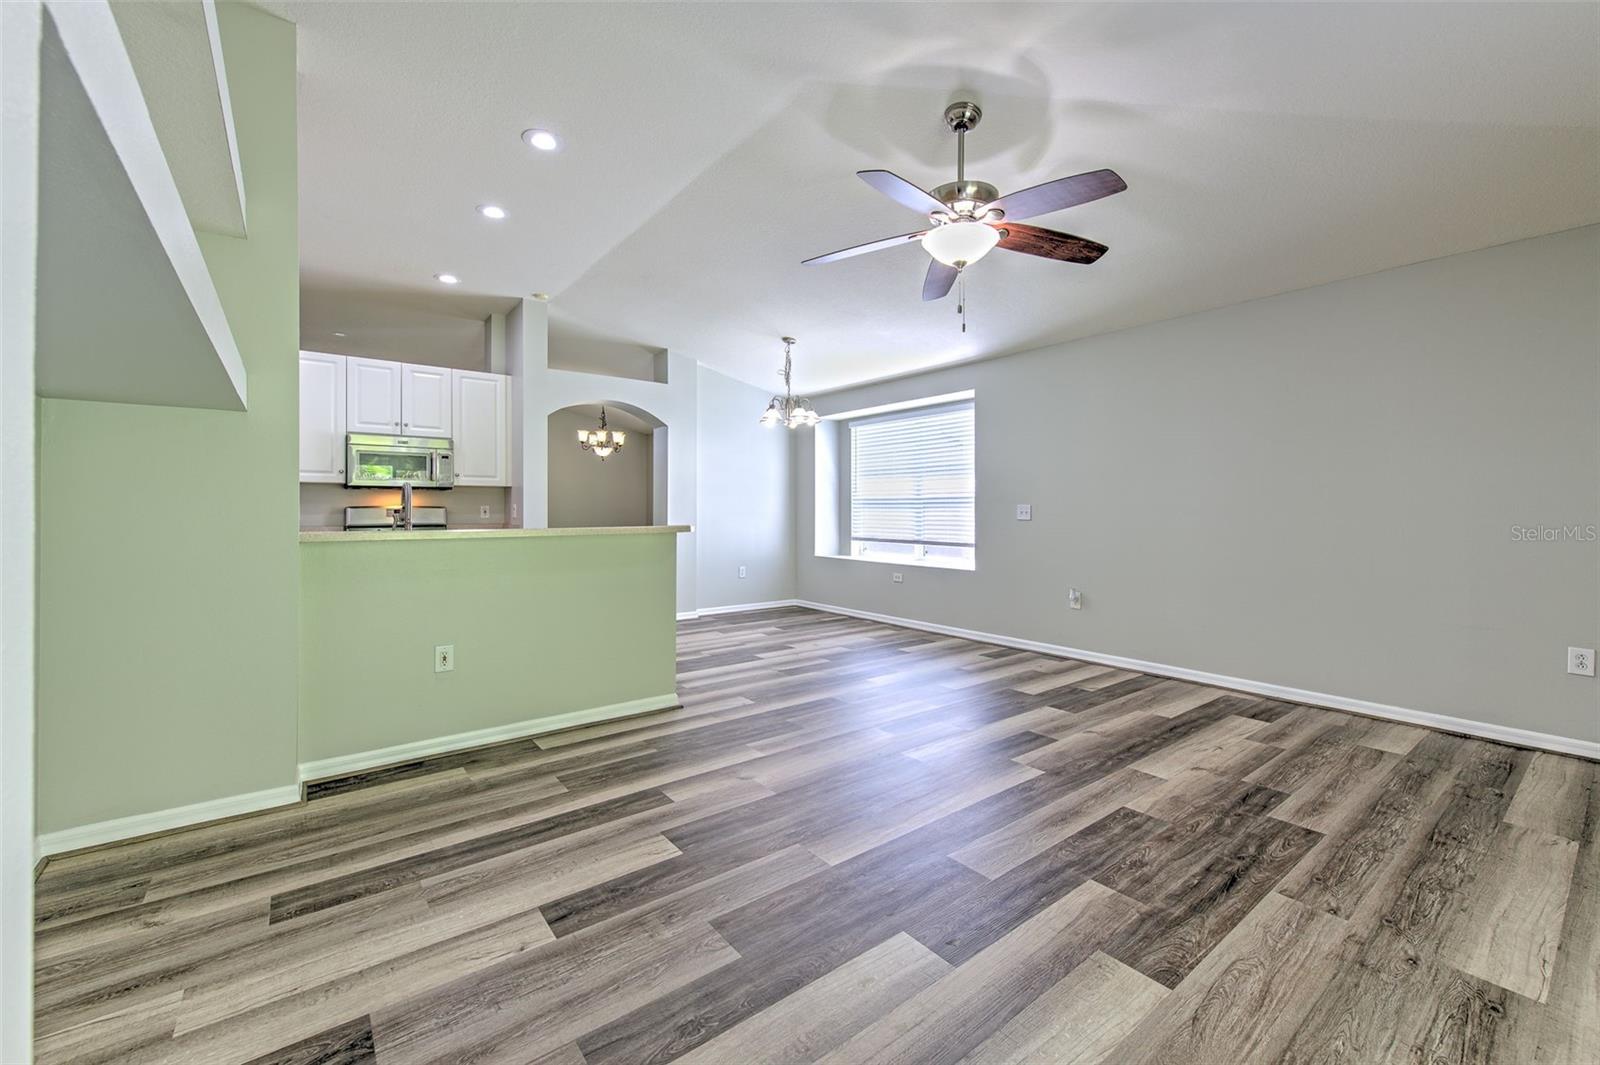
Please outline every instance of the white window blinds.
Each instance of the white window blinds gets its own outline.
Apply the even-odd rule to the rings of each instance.
[[[851,473],[851,539],[857,541],[957,546],[974,546],[975,507],[974,410],[971,402],[929,410],[908,412],[850,423]]]

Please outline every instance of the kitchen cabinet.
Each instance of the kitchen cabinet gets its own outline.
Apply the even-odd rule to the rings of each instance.
[[[347,359],[342,355],[301,351],[299,367],[300,409],[299,430],[299,478],[300,482],[343,483],[345,462]]]
[[[300,482],[346,483],[346,433],[366,433],[395,436],[451,438],[455,484],[463,486],[506,486],[510,484],[510,378],[505,375],[306,351],[300,354]]]
[[[409,364],[404,364],[402,374],[402,418],[401,435],[410,436],[452,437],[452,370],[443,367]]]
[[[347,357],[347,432],[402,435],[402,384],[406,365],[398,363],[357,357]]]
[[[455,483],[460,486],[492,486],[509,485],[509,378],[503,375],[463,370],[451,371],[452,412],[455,429],[454,442]]]

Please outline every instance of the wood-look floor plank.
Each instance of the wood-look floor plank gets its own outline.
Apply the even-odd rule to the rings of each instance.
[[[1398,760],[1396,756],[1378,749],[1359,745],[1350,745],[1320,770],[1294,787],[1287,798],[1274,809],[1272,816],[1326,834],[1334,831],[1349,821],[1367,815],[1373,795],[1387,778]]]
[[[1541,1065],[1600,1060],[1600,973],[1600,763],[1589,763],[1585,768],[1588,787],[1580,844],[1545,1007],[1522,1016],[1521,1039],[1513,1049],[1514,1057]]]
[[[1459,969],[1541,1003],[1547,1001],[1579,847],[1574,840],[1515,825],[1501,825],[1490,842],[1483,861],[1467,890],[1468,903],[1453,923],[1442,952],[1443,960]]]
[[[1527,772],[1518,785],[1504,819],[1508,823],[1577,841],[1581,839],[1588,802],[1593,767],[1573,758],[1540,752],[1533,755]]]
[[[1170,994],[1168,989],[1098,951],[1069,973],[963,1059],[963,1065],[1092,1065],[1119,1060],[1116,1049],[1128,1034]]]
[[[1131,918],[1137,907],[1127,899],[1092,882],[1087,882],[843,1043],[820,1061],[830,1065],[870,1065],[881,1062],[956,1062],[1023,1011],[1035,999],[1090,956],[1098,943]]]
[[[1159,779],[1126,767],[1102,777],[1014,820],[953,852],[952,858],[992,879],[998,877],[1136,799],[1158,783]]]
[[[1116,1051],[1116,1059],[1129,1065],[1183,1065],[1241,1058],[1276,1061],[1355,943],[1350,926],[1340,919],[1318,912],[1270,891],[1261,901],[1178,986],[1159,1011],[1130,1032]]]
[[[363,1016],[251,1060],[247,1065],[371,1065],[377,1061],[370,1018]]]
[[[813,1062],[950,971],[949,965],[911,937],[900,932],[686,1054],[674,1060],[680,1065],[725,1065],[732,1062]]]

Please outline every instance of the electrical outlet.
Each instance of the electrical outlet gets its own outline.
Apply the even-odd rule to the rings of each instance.
[[[513,502],[510,505],[510,518],[515,519],[519,517],[518,512],[519,508],[517,503]]]
[[[491,507],[485,503],[484,505],[480,505],[479,512],[479,517],[482,519],[489,519],[491,516]]]
[[[440,673],[453,671],[455,667],[455,655],[453,645],[437,645],[434,650],[434,673]]]
[[[738,568],[738,579],[744,579],[747,577],[747,569],[745,565],[740,565]]]
[[[903,574],[899,572],[894,572],[892,575],[892,583],[903,583]]]
[[[1018,504],[1016,507],[1016,520],[1021,521],[1031,521],[1031,504]]]
[[[1567,672],[1571,674],[1591,677],[1595,677],[1595,649],[1589,648],[1568,647],[1567,652]]]
[[[1072,610],[1082,610],[1082,594],[1080,590],[1075,587],[1069,587],[1069,605]]]

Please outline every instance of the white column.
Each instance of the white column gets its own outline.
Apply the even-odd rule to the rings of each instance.
[[[35,337],[38,140],[42,11],[36,0],[0,4],[0,100],[4,100],[0,152],[5,167],[0,183],[0,445],[0,498],[7,502],[0,510],[0,1061],[25,1062],[31,1059],[33,952],[35,618]]]

